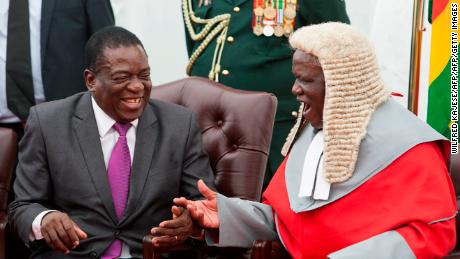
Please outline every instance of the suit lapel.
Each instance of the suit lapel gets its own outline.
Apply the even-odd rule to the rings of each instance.
[[[91,102],[90,94],[86,93],[82,97],[80,102],[77,106],[74,118],[73,119],[73,125],[74,131],[80,144],[80,147],[87,166],[89,175],[108,213],[115,224],[117,222],[110,189],[107,177],[107,171],[104,162],[103,154],[96,122]]]
[[[152,106],[148,104],[139,120],[136,136],[136,141],[133,162],[130,181],[130,187],[127,207],[126,208],[125,215],[132,215],[135,210],[147,181],[147,178],[150,172],[151,161],[154,155],[159,128],[156,117],[152,109]],[[129,217],[124,217],[119,223],[123,223]]]
[[[41,26],[40,30],[41,30],[40,36],[41,52],[41,61],[43,65],[44,60],[46,47],[47,43],[49,30],[50,28],[52,15],[55,7],[56,0],[42,0],[41,21]]]

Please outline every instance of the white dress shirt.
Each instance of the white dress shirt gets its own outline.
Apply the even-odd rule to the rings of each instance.
[[[31,59],[32,77],[33,80],[34,94],[36,104],[43,102],[45,100],[43,82],[42,83],[41,57],[40,29],[42,0],[35,0],[31,1],[29,0],[29,15]],[[8,20],[9,0],[0,0],[0,123],[9,123],[20,122],[21,120],[10,111],[7,106],[6,85],[6,64],[7,44]]]
[[[110,156],[115,145],[118,140],[119,135],[117,131],[112,127],[116,121],[109,116],[100,108],[92,96],[92,104],[99,134],[103,153],[105,166],[108,167]],[[41,222],[44,216],[48,213],[54,210],[47,210],[39,214],[34,220],[32,224],[32,230],[30,238],[31,241],[38,240],[43,238],[41,231]],[[127,132],[126,135],[128,147],[130,152],[131,162],[132,164],[133,158],[136,139],[136,130],[138,123],[138,119],[131,122],[132,125]],[[119,258],[131,258],[129,247],[123,242],[121,254]]]

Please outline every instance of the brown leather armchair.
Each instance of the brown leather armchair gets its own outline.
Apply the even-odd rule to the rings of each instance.
[[[8,196],[8,191],[9,193],[11,179],[15,164],[17,152],[17,140],[16,133],[12,129],[6,128],[0,128],[0,259],[6,258],[5,251],[6,247],[5,246],[6,238],[5,233],[5,229],[7,222],[7,213],[6,215]]]
[[[287,259],[292,258],[284,247],[282,243],[276,240],[256,240],[253,246],[251,255],[251,259]]]
[[[215,184],[218,191],[227,196],[259,201],[260,199],[268,152],[271,139],[276,107],[276,98],[271,94],[260,92],[252,92],[233,89],[203,78],[192,77],[152,88],[152,98],[175,103],[187,107],[195,112],[202,133],[204,147],[209,155],[211,166],[215,174]],[[151,241],[152,236],[148,235],[144,239],[144,258],[160,258],[160,253],[181,249],[190,248],[185,245],[170,249],[154,248]],[[227,249],[223,254],[229,254],[236,250]]]

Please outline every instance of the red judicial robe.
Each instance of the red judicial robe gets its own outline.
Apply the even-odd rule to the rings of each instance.
[[[263,202],[271,206],[276,214],[278,233],[290,254],[295,258],[326,258],[329,254],[368,239],[385,232],[395,230],[404,238],[413,254],[418,258],[441,258],[449,253],[454,247],[456,242],[455,225],[455,216],[457,208],[454,190],[446,166],[446,160],[443,156],[436,142],[429,142],[420,144],[407,151],[385,168],[350,193],[335,201],[313,210],[296,213],[291,210],[285,181],[285,170],[287,157],[279,168],[263,196]]]

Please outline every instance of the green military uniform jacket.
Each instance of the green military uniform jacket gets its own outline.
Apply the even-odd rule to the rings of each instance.
[[[198,6],[199,0],[191,0],[195,16],[205,19],[213,18],[221,14],[231,14],[225,45],[221,56],[219,82],[225,85],[238,89],[269,92],[275,94],[278,100],[278,105],[265,183],[265,186],[282,161],[281,148],[295,120],[295,114],[300,106],[290,91],[295,79],[291,72],[292,58],[293,51],[290,47],[286,37],[267,36],[257,36],[253,34],[252,27],[253,0],[213,0],[207,5]],[[343,0],[298,0],[297,7],[297,14],[295,20],[295,28],[330,21],[338,21],[349,23]],[[211,68],[216,45],[216,37],[210,43],[192,66],[191,75],[196,76],[207,77]],[[186,32],[187,48],[190,56],[202,41],[193,41],[188,31]],[[204,25],[193,24],[195,31],[200,32]],[[263,111],[249,111],[253,112],[260,112],[263,116]]]

